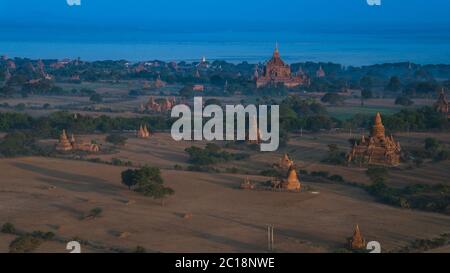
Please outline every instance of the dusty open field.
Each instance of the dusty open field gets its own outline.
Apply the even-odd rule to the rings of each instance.
[[[148,140],[140,140],[130,136],[127,145],[116,154],[92,156],[108,160],[114,157],[140,164],[146,164],[161,167],[166,183],[176,191],[175,195],[167,199],[164,206],[153,200],[127,190],[120,182],[120,174],[125,168],[87,162],[35,157],[0,160],[0,223],[12,222],[18,229],[29,232],[37,230],[54,232],[62,241],[76,237],[93,242],[94,246],[83,247],[88,252],[106,252],[116,249],[129,251],[140,245],[149,251],[172,252],[266,252],[266,224],[275,224],[275,249],[280,252],[330,252],[345,247],[346,238],[352,235],[353,225],[359,223],[366,239],[379,241],[385,251],[395,250],[419,238],[434,238],[445,232],[450,232],[450,217],[440,214],[400,209],[377,203],[363,191],[352,187],[327,184],[319,184],[303,180],[304,184],[319,192],[287,193],[256,191],[243,191],[236,188],[247,175],[223,173],[215,174],[178,171],[173,170],[174,164],[187,165],[187,158],[184,149],[194,143],[172,141],[168,134],[160,133]],[[250,173],[250,179],[261,182],[268,179],[255,175],[278,160],[282,153],[289,152],[303,170],[326,170],[331,174],[341,174],[348,180],[363,183],[368,182],[363,169],[332,166],[318,163],[326,153],[328,143],[337,143],[344,149],[348,148],[347,134],[319,134],[293,137],[289,145],[276,153],[264,153],[252,152],[251,159],[244,162],[232,162],[223,168],[233,166]],[[448,183],[448,163],[431,164],[419,169],[393,171],[389,183],[400,185],[414,182],[421,183]],[[65,245],[61,242],[46,242],[37,250],[45,252],[65,252]],[[419,143],[428,135],[422,134],[398,136],[407,146]],[[0,234],[0,252],[6,252],[14,236]],[[103,212],[100,218],[87,220],[82,217],[95,207],[102,208]],[[449,139],[447,135],[433,135],[445,141]],[[192,214],[192,218],[184,219],[184,214]],[[435,251],[447,252],[444,247]]]

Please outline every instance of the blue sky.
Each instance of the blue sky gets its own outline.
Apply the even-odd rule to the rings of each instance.
[[[450,27],[450,17],[447,13],[450,9],[450,0],[382,0],[382,7],[371,7],[367,5],[366,0],[151,0],[147,1],[141,0],[82,0],[82,5],[78,7],[67,5],[66,0],[0,0],[0,26],[77,26],[100,27],[160,28],[169,27],[181,30],[189,28],[199,27],[241,29],[247,27],[276,29],[288,25],[292,27],[306,27],[322,25],[357,27],[364,25],[406,26],[410,27],[428,25]]]

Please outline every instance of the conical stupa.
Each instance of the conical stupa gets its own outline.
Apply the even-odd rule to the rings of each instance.
[[[295,168],[293,167],[292,166],[289,170],[288,174],[288,178],[282,182],[282,188],[285,189],[292,191],[300,191],[301,187],[301,184],[298,178],[297,172]]]
[[[356,225],[353,235],[351,239],[349,239],[349,248],[353,250],[358,250],[367,248],[366,247],[366,242],[364,238],[362,237],[359,225]]]
[[[63,130],[61,134],[57,145],[56,146],[56,150],[59,151],[64,151],[62,152],[69,151],[70,151],[74,148],[68,139],[67,135],[65,130]]]

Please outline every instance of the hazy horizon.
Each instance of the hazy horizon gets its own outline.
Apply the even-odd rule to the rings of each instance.
[[[450,63],[450,17],[446,14],[450,7],[450,2],[443,0],[382,0],[382,6],[372,7],[363,0],[282,0],[278,1],[262,0],[257,1],[219,0],[213,1],[199,0],[183,1],[179,0],[127,1],[125,5],[120,1],[94,0],[81,0],[81,6],[69,6],[65,0],[34,1],[30,0],[0,0],[0,53],[15,57],[43,58],[50,59],[81,57],[86,60],[111,60],[125,59],[132,61],[156,59],[166,61],[197,60],[204,56],[208,58],[236,62],[244,61],[261,62],[270,56],[276,41],[280,43],[283,58],[288,62],[307,61],[337,62],[346,65],[365,65],[378,63],[410,61],[422,64],[439,63]]]

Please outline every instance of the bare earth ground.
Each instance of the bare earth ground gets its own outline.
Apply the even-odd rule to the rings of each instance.
[[[377,203],[362,190],[352,187],[301,181],[319,193],[285,193],[265,191],[245,191],[236,189],[247,175],[221,173],[215,174],[179,171],[172,170],[175,164],[186,165],[187,159],[184,149],[194,143],[171,141],[169,134],[159,133],[147,141],[130,137],[128,144],[118,154],[93,156],[108,160],[114,157],[130,160],[136,163],[161,167],[166,183],[176,191],[175,195],[167,199],[163,207],[159,202],[129,191],[120,182],[120,174],[125,168],[92,163],[59,159],[34,157],[0,160],[0,223],[11,222],[20,230],[31,232],[36,230],[51,231],[66,241],[75,237],[93,242],[96,246],[83,246],[85,252],[109,252],[111,248],[129,251],[139,245],[150,251],[166,252],[266,252],[266,224],[275,225],[275,249],[280,252],[329,252],[345,247],[346,238],[351,236],[354,224],[359,223],[366,239],[379,241],[385,251],[394,250],[407,245],[416,239],[433,238],[450,230],[450,216],[439,214],[400,209]],[[327,170],[331,174],[341,174],[350,181],[368,183],[363,169],[326,165],[318,162],[326,155],[328,143],[338,143],[343,150],[348,150],[348,134],[315,134],[317,135],[294,136],[288,146],[277,153],[261,153],[253,152],[250,160],[228,163],[221,168],[233,166],[249,172],[251,181],[264,181],[268,179],[255,175],[278,160],[283,152],[289,152],[303,170]],[[448,161],[413,170],[393,170],[389,183],[403,185],[414,182],[421,183],[448,183]],[[64,243],[46,242],[36,251],[45,252],[66,252]],[[398,137],[407,145],[416,145],[426,139],[427,134],[411,134]],[[14,236],[0,234],[0,252],[6,252]],[[95,207],[103,208],[102,216],[96,219],[86,219],[82,217]],[[448,135],[432,134],[448,143]],[[444,247],[433,251],[448,252]],[[185,219],[185,214],[193,214]]]

